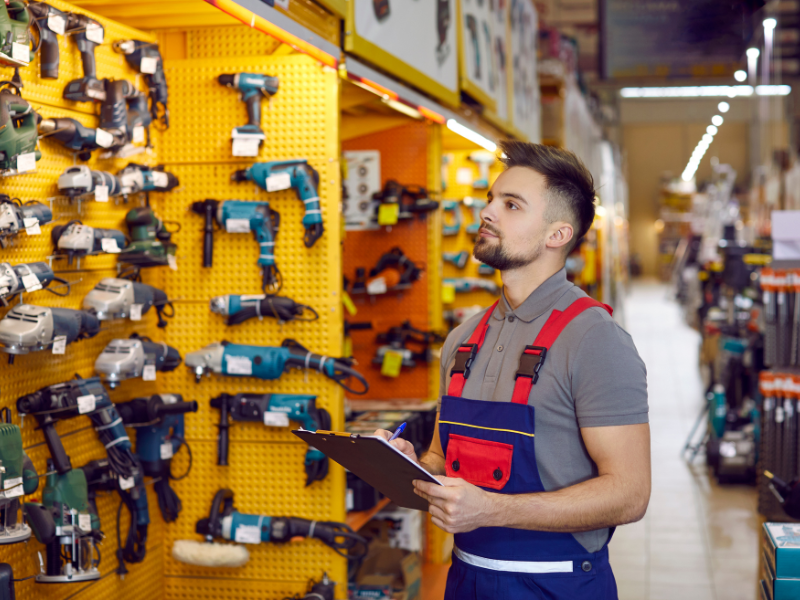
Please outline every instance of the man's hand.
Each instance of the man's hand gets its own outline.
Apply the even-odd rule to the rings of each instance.
[[[388,442],[414,461],[419,464],[419,460],[415,452],[413,445],[407,440],[400,438],[396,438],[396,439]],[[373,435],[382,437],[388,441],[389,441],[393,433],[389,431],[381,429],[377,429]]]
[[[414,480],[415,493],[428,501],[432,522],[441,529],[449,533],[465,533],[481,527],[485,527],[490,525],[492,507],[492,494],[459,478],[440,477],[436,477],[444,486],[439,486],[426,481]]]

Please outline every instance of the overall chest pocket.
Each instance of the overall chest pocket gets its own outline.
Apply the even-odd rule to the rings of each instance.
[[[513,453],[513,445],[504,443],[468,437],[450,433],[446,456],[446,476],[451,477],[458,477],[476,486],[499,490],[503,489],[510,477]]]

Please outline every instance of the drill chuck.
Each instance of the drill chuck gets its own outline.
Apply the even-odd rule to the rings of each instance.
[[[236,74],[221,74],[218,78],[218,82],[222,85],[229,87],[235,86]]]
[[[231,180],[235,182],[249,181],[248,172],[247,168],[242,170],[235,171],[232,175]]]

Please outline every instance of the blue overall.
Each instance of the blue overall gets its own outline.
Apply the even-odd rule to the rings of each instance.
[[[468,342],[459,346],[448,392],[442,399],[439,421],[439,431],[446,462],[446,476],[461,478],[489,492],[504,494],[521,494],[545,491],[537,467],[535,445],[535,408],[526,403],[531,387],[535,383],[549,347],[570,320],[592,305],[610,309],[591,299],[585,298],[575,302],[563,312],[554,311],[532,346],[527,346],[521,358],[512,402],[501,403],[461,398],[461,393],[473,359],[483,342],[493,306],[488,311]],[[608,562],[607,542],[599,552],[589,553],[571,534],[496,527],[484,527],[465,533],[456,534],[453,564],[448,574],[445,600],[463,600],[478,599],[617,600],[616,582]]]

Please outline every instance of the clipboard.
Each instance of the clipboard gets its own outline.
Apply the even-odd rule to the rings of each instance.
[[[313,432],[301,429],[291,431],[298,437],[356,475],[389,498],[399,506],[428,512],[428,501],[414,493],[413,480],[417,479],[443,485],[428,472],[381,437],[319,430]]]

